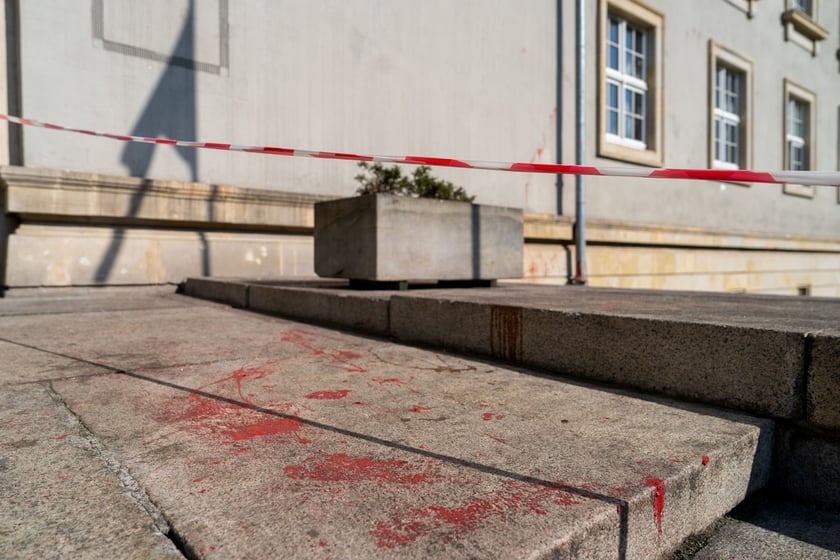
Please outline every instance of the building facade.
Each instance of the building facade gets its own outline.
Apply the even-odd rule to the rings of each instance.
[[[514,1],[368,0],[364,2],[265,0],[4,0],[0,100],[7,113],[77,127],[131,135],[375,154],[411,154],[491,161],[574,162],[576,152],[576,3],[569,0]],[[354,162],[303,159],[129,143],[10,124],[0,130],[1,199],[0,260],[5,287],[177,282],[187,275],[312,276],[312,202],[354,193]],[[826,0],[717,0],[673,3],[662,0],[589,0],[585,1],[584,160],[590,165],[694,168],[838,170],[840,158],[840,5]],[[840,296],[840,188],[826,187],[591,177],[586,179],[587,264],[589,285]],[[438,168],[435,174],[464,186],[479,202],[519,207],[526,211],[526,245],[523,278],[530,282],[566,283],[574,263],[575,177]]]

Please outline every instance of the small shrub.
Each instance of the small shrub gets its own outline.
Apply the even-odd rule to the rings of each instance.
[[[360,184],[356,194],[363,195],[382,193],[413,197],[472,202],[475,197],[469,196],[463,188],[455,185],[451,182],[432,177],[430,166],[420,166],[415,169],[410,177],[402,175],[400,168],[396,165],[387,168],[380,163],[369,164],[361,161],[358,166],[365,171],[355,176],[355,180]]]

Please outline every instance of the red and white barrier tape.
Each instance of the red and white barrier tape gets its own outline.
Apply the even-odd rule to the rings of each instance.
[[[192,141],[124,135],[63,126],[31,119],[0,114],[0,119],[13,123],[102,137],[121,141],[195,148],[222,150],[285,156],[409,164],[518,172],[652,178],[769,183],[789,183],[840,187],[840,172],[824,171],[763,171],[708,169],[605,167],[567,164],[471,161],[447,158],[418,156],[390,156],[304,150],[289,148]]]

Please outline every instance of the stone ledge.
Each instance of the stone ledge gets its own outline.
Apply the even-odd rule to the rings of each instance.
[[[74,222],[83,219],[89,222],[158,224],[172,226],[199,225],[204,229],[237,226],[241,229],[264,229],[310,231],[314,225],[313,204],[328,197],[198,183],[156,180],[44,169],[0,166],[0,180],[5,188],[6,212],[17,215],[26,220]]]

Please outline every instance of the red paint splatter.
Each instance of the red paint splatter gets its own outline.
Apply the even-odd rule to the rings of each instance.
[[[232,438],[235,441],[249,440],[256,437],[260,437],[271,436],[279,434],[291,434],[295,435],[299,442],[305,444],[311,443],[311,440],[301,437],[298,432],[303,428],[303,424],[298,420],[293,418],[273,417],[269,416],[268,418],[261,419],[255,422],[239,426],[234,429],[220,432],[225,436]]]
[[[433,408],[425,406],[415,405],[409,410],[414,413],[419,413],[431,410]]]
[[[363,357],[356,352],[345,350],[327,350],[319,348],[315,345],[319,337],[313,333],[304,330],[296,329],[292,329],[285,332],[281,337],[281,341],[290,343],[298,346],[308,351],[313,356],[324,356],[341,365],[349,373],[364,373],[368,370],[352,361],[357,360]]]
[[[501,444],[507,445],[510,446],[509,442],[502,438],[494,436],[494,435],[487,433],[486,436],[491,439]]]
[[[380,378],[372,378],[371,381],[375,382],[382,385],[387,384],[404,384],[404,381],[398,378],[388,378],[384,379]]]
[[[346,389],[344,390],[324,391],[320,391],[314,392],[304,397],[308,399],[333,400],[338,400],[343,399],[347,397],[351,391]]]
[[[472,500],[456,507],[432,506],[414,510],[402,518],[378,521],[372,532],[379,548],[393,548],[407,544],[435,532],[444,543],[449,543],[466,533],[479,527],[492,518],[497,517],[509,518],[514,513],[537,515],[545,515],[551,505],[562,506],[578,505],[582,502],[572,494],[559,488],[547,487],[542,485],[516,482],[507,482],[501,492],[490,498]]]
[[[311,443],[311,441],[301,436],[299,432],[305,427],[297,418],[297,413],[292,405],[280,403],[264,407],[275,410],[285,416],[277,416],[201,395],[196,392],[190,394],[188,406],[182,406],[183,401],[179,399],[173,400],[170,405],[170,410],[161,414],[163,422],[179,424],[188,430],[204,434],[208,433],[225,438],[224,444],[247,440],[257,437],[293,435],[299,443]]]
[[[64,434],[55,438],[55,441],[61,441],[65,440],[68,436],[68,434]]]
[[[198,388],[197,391],[203,391],[209,387],[233,380],[236,385],[237,392],[242,401],[248,404],[254,404],[242,393],[242,385],[243,381],[251,379],[257,380],[262,379],[271,373],[271,371],[256,367],[247,368],[243,367],[235,371],[230,375],[203,386]]]
[[[298,480],[311,480],[331,482],[364,481],[372,481],[402,484],[415,484],[432,482],[441,478],[440,476],[420,470],[422,468],[400,460],[379,460],[367,457],[352,457],[344,454],[314,456],[307,459],[303,465],[290,465],[285,468],[285,473],[287,477]]]
[[[664,480],[651,477],[648,477],[645,481],[646,486],[653,488],[652,500],[654,520],[657,527],[658,534],[661,540],[664,508]]]
[[[192,480],[194,481],[192,482],[197,483],[199,483],[203,480],[200,478],[196,478]]]
[[[483,420],[485,421],[496,420],[500,420],[505,418],[504,414],[493,413],[489,412],[483,414]]]
[[[702,458],[702,464],[705,466],[709,465],[710,459],[707,455],[703,455]]]

